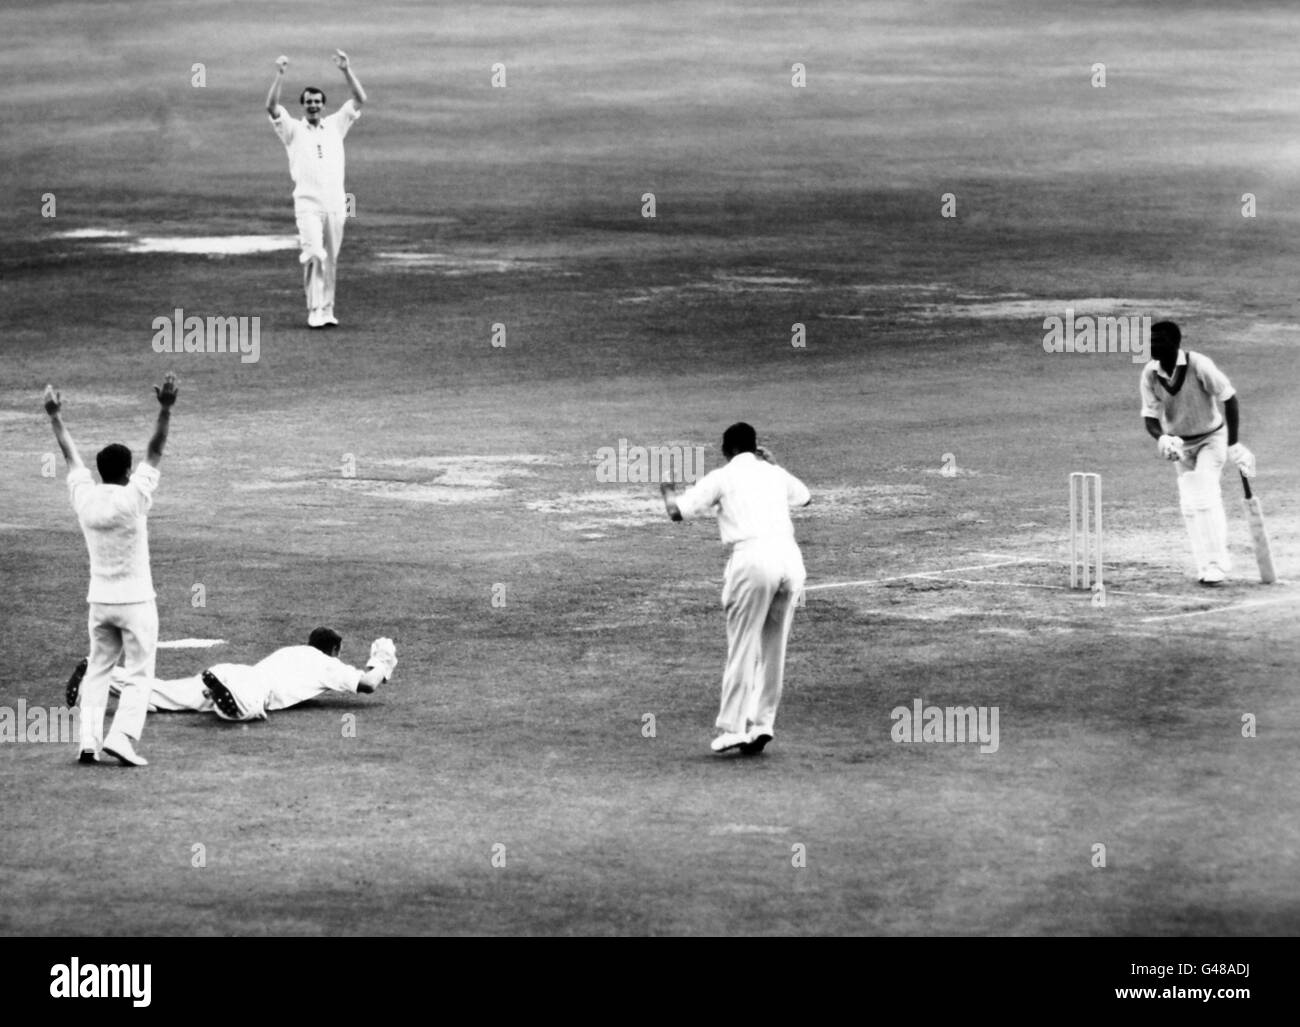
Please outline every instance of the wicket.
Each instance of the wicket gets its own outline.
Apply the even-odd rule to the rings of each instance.
[[[1102,587],[1103,574],[1102,539],[1102,503],[1100,474],[1084,472],[1072,472],[1069,477],[1070,497],[1070,588],[1075,589],[1089,589]],[[1089,581],[1095,565],[1095,581]]]

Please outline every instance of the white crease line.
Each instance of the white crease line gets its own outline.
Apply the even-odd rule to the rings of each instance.
[[[1008,559],[997,563],[941,569],[900,575],[892,577],[846,582],[829,583],[805,586],[804,591],[807,592],[833,588],[849,587],[879,584],[915,578],[929,577],[962,571],[976,570],[1034,562],[1048,562],[1035,558]]]
[[[983,585],[999,587],[1071,591],[1079,592],[1084,598],[1090,595],[1090,590],[1072,589],[1068,586],[1047,584],[960,578],[945,578],[949,582],[973,585]],[[1163,599],[1171,601],[1189,601],[1187,596],[1161,593],[1128,591],[1106,587],[1106,595],[1121,595],[1134,597]],[[833,585],[817,587],[838,587]]]
[[[1144,623],[1189,617],[1262,607],[1300,600],[1300,595],[1290,595],[1269,600],[1241,603],[1176,614],[1162,615],[1144,618],[1140,622]]]
[[[916,578],[931,578],[960,571],[975,570],[1029,563],[1060,563],[1046,558],[1008,558],[1000,562],[966,567],[959,567],[900,575],[891,577],[848,582],[838,582],[805,586],[805,592],[835,588],[872,585]],[[1090,590],[1072,589],[1067,586],[1034,583],[997,581],[957,578],[946,578],[955,583],[1017,588],[1034,588],[1047,590],[1076,591],[1087,594]],[[1143,592],[1106,588],[1107,594],[1163,599],[1171,601],[1188,601],[1189,596],[1152,592]],[[984,553],[979,555],[1001,556],[1005,554]]]
[[[1031,588],[1068,591],[1075,591],[1086,597],[1091,594],[1091,590],[1079,589],[1072,589],[1068,586],[1033,583],[1028,583],[957,578],[945,579],[958,583],[977,585],[985,585],[1018,588]],[[1147,598],[1156,598],[1174,601],[1187,601],[1189,597],[1185,596],[1150,592],[1138,592],[1105,587],[1106,595],[1120,595]]]
[[[932,623],[952,620],[960,616],[967,616],[967,613],[910,613],[902,612],[895,606],[869,608],[867,612],[892,621],[919,621]],[[1076,613],[1068,615],[1037,615],[1032,619],[1032,624],[1051,623],[1060,623],[1078,625],[1083,614]],[[998,611],[984,611],[985,615],[998,618],[1015,616],[1017,621],[1024,622],[1029,619],[1019,614],[1009,614]],[[1149,633],[1144,633],[1138,637],[1149,638]],[[1021,630],[1028,631],[1030,627],[1026,627]]]

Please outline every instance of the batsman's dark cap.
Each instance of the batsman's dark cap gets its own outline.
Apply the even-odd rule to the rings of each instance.
[[[1176,323],[1167,320],[1152,324],[1150,331],[1150,340],[1152,347],[1169,347],[1178,348],[1181,342],[1181,331]]]

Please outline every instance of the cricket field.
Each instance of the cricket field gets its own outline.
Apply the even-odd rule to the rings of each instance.
[[[1300,152],[1293,45],[1300,17],[1283,5],[934,3],[409,5],[320,2],[267,5],[33,4],[0,11],[4,71],[0,505],[0,711],[12,711],[0,755],[0,932],[7,935],[239,935],[1292,935],[1300,931],[1300,801],[1293,785],[1300,732],[1300,471],[1293,385],[1300,379]],[[181,388],[149,530],[163,641],[215,643],[159,650],[159,677],[184,677],[217,662],[252,662],[326,624],[344,635],[343,659],[362,663],[374,636],[396,640],[397,672],[374,696],[331,696],[244,726],[201,715],[151,715],[140,744],[148,769],[78,766],[75,739],[52,739],[66,679],[86,650],[87,559],[40,394],[52,382],[83,457],[116,440],[143,454],[166,372]],[[655,483],[666,459],[719,467],[722,429],[744,419],[815,497],[795,518],[810,585],[795,619],[775,742],[753,759],[709,753],[725,645],[717,525],[668,521]],[[1143,429],[1138,392],[1144,318],[1171,318],[1236,386],[1281,580],[1259,585],[1235,473],[1223,477],[1235,568],[1224,588],[1196,585],[1172,471]],[[350,217],[342,249],[335,330],[306,329],[287,162],[263,109],[278,54],[291,56],[285,103],[314,83],[335,110],[347,90],[329,55],[345,48],[370,100],[347,140]],[[1105,489],[1105,594],[1066,587],[1069,472],[1099,472]],[[904,719],[930,707],[970,710],[983,735],[912,734]],[[186,352],[181,325],[220,317],[234,352]],[[1051,318],[1102,344],[1055,348]]]

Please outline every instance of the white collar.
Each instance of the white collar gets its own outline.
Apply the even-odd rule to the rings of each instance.
[[[1173,376],[1177,374],[1177,368],[1188,363],[1186,350],[1180,347],[1172,375],[1165,375],[1159,361],[1154,361],[1156,372],[1159,376],[1167,381],[1172,381]]]

